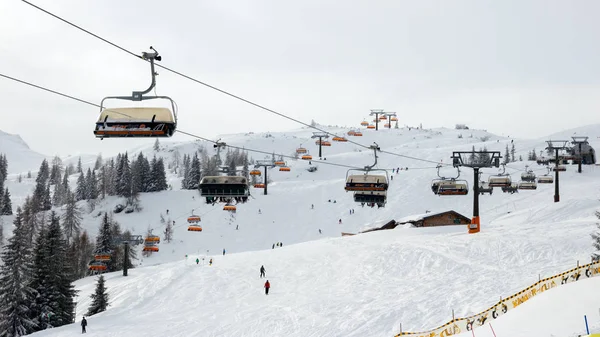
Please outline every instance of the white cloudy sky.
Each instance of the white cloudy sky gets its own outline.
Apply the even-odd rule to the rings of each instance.
[[[311,119],[324,124],[358,125],[371,109],[379,108],[398,113],[401,124],[435,127],[463,123],[500,134],[523,137],[537,137],[575,126],[598,123],[600,76],[600,1],[516,0],[421,0],[417,1],[385,0],[355,1],[305,0],[301,1],[269,0],[126,1],[30,0],[35,3],[129,49],[140,52],[152,45],[164,56],[160,63],[309,123]],[[126,95],[149,85],[148,65],[19,1],[0,1],[0,72],[96,102],[109,95]],[[111,153],[151,140],[95,139],[92,132],[98,109],[0,78],[1,130],[20,134],[33,149],[46,154]],[[179,129],[211,138],[224,133],[291,129],[297,125],[160,69],[156,93],[173,97],[179,105]],[[182,134],[173,138],[185,140]]]

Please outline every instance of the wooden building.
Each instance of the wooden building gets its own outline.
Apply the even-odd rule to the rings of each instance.
[[[410,224],[416,227],[434,227],[438,226],[461,225],[466,225],[471,223],[471,219],[455,211],[451,210],[449,211],[440,212],[434,213],[428,213],[419,215],[411,216],[405,218],[397,221],[397,225],[406,224]]]

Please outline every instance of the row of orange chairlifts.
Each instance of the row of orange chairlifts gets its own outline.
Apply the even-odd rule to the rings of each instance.
[[[364,122],[361,122],[361,126],[366,126],[367,129],[375,129],[375,125],[370,123],[366,121],[362,121]],[[388,118],[385,116],[380,116],[379,119],[381,121],[387,122]],[[398,121],[398,118],[393,116],[390,119],[391,122],[395,122]],[[390,127],[390,125],[389,123],[385,123],[384,126],[386,128]],[[373,119],[372,121],[373,123],[377,122],[377,120]]]
[[[88,269],[94,272],[105,272],[108,268],[106,263],[112,259],[112,254],[109,252],[101,252],[94,255],[94,260],[89,264]],[[160,236],[150,234],[144,239],[144,243],[143,252],[158,252],[159,250],[158,244],[160,243]]]

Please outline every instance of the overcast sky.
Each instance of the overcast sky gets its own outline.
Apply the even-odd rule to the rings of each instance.
[[[372,108],[397,112],[401,125],[446,126],[463,123],[499,134],[528,138],[539,137],[568,128],[599,122],[600,56],[600,1],[517,0],[427,1],[390,1],[266,0],[130,1],[30,0],[36,4],[135,52],[145,51],[152,44],[163,56],[162,64],[306,122],[357,126]],[[108,95],[129,95],[131,91],[147,89],[150,66],[19,1],[0,1],[0,72],[95,102]],[[99,109],[0,78],[0,99],[2,103],[0,130],[21,135],[31,148],[44,154],[113,153],[151,140],[110,139],[99,141],[92,133]],[[213,139],[219,134],[253,131],[284,131],[298,125],[160,69],[156,94],[171,96],[179,105],[179,129]],[[188,136],[176,135],[172,139],[187,140]]]

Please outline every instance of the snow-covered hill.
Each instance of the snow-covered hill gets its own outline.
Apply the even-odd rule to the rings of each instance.
[[[561,176],[561,203],[553,203],[553,185],[540,185],[538,190],[509,195],[497,190],[490,196],[481,196],[482,233],[468,236],[464,227],[420,229],[400,227],[394,230],[340,238],[341,232],[356,232],[411,215],[452,209],[470,217],[472,209],[472,196],[439,197],[430,193],[431,180],[437,177],[435,164],[381,153],[378,161],[381,168],[409,167],[393,175],[386,208],[361,208],[343,188],[346,168],[314,162],[320,168],[315,172],[307,172],[308,162],[287,160],[291,173],[270,169],[269,196],[254,188],[249,203],[240,204],[235,215],[203,202],[196,191],[180,190],[180,177],[169,175],[172,190],[141,195],[143,212],[115,215],[115,219],[135,233],[142,234],[150,227],[158,235],[165,229],[159,222],[161,214],[176,221],[175,240],[170,243],[161,242],[159,252],[139,262],[144,267],[132,270],[126,279],[118,273],[110,274],[107,282],[112,300],[109,310],[90,319],[89,333],[106,336],[129,335],[232,336],[290,335],[295,336],[390,336],[397,332],[400,322],[405,330],[423,330],[446,323],[453,308],[457,316],[465,316],[479,311],[536,280],[539,274],[547,276],[575,265],[577,260],[588,262],[592,249],[589,235],[595,228],[594,212],[598,206],[596,186],[600,176],[597,166],[584,166],[584,174],[577,174],[572,165]],[[485,131],[444,129],[422,130],[405,128],[378,131],[364,130],[364,136],[350,138],[365,145],[377,142],[382,150],[448,164],[452,151],[484,147],[502,152],[513,141],[519,156],[526,158],[529,151],[544,149],[546,139],[522,140],[499,137]],[[311,128],[278,133],[226,135],[220,138],[228,144],[280,154],[290,155],[301,145],[317,155]],[[336,143],[324,150],[325,162],[360,167],[373,163],[373,153],[350,143]],[[128,152],[162,156],[169,162],[175,153],[191,153],[202,146],[212,153],[212,145],[197,141],[175,143],[161,140],[161,151],[154,152],[151,145]],[[121,200],[110,196],[84,217],[84,228],[94,236],[100,223],[99,212],[113,208]],[[94,278],[79,280],[78,321],[87,308]],[[18,182],[12,177],[7,184],[17,205],[33,188],[33,181]],[[595,133],[600,127],[591,126],[563,132],[557,136],[588,135],[592,146],[598,148],[600,142]],[[533,162],[509,163],[507,170],[516,182],[528,163],[539,175],[547,171]],[[188,232],[185,220],[192,212],[201,215],[204,232]],[[263,294],[257,268],[264,264],[273,288],[268,298]],[[74,326],[69,326],[40,333],[40,335],[59,335],[78,331]],[[196,266],[192,260],[203,255],[216,259],[213,266]],[[461,177],[472,183],[472,171],[463,168]],[[441,174],[452,177],[456,170],[443,167]],[[328,128],[332,132],[345,135],[347,128]],[[498,169],[488,169],[482,177],[497,173]],[[93,165],[93,156],[88,156],[83,165]],[[274,242],[282,242],[285,247],[272,249]],[[269,155],[249,153],[256,160]],[[37,170],[39,161],[26,169]]]
[[[8,173],[11,174],[25,172],[28,170],[37,170],[37,169],[45,156],[30,149],[20,136],[7,133],[0,130],[0,153],[5,154],[9,163],[8,168]]]

